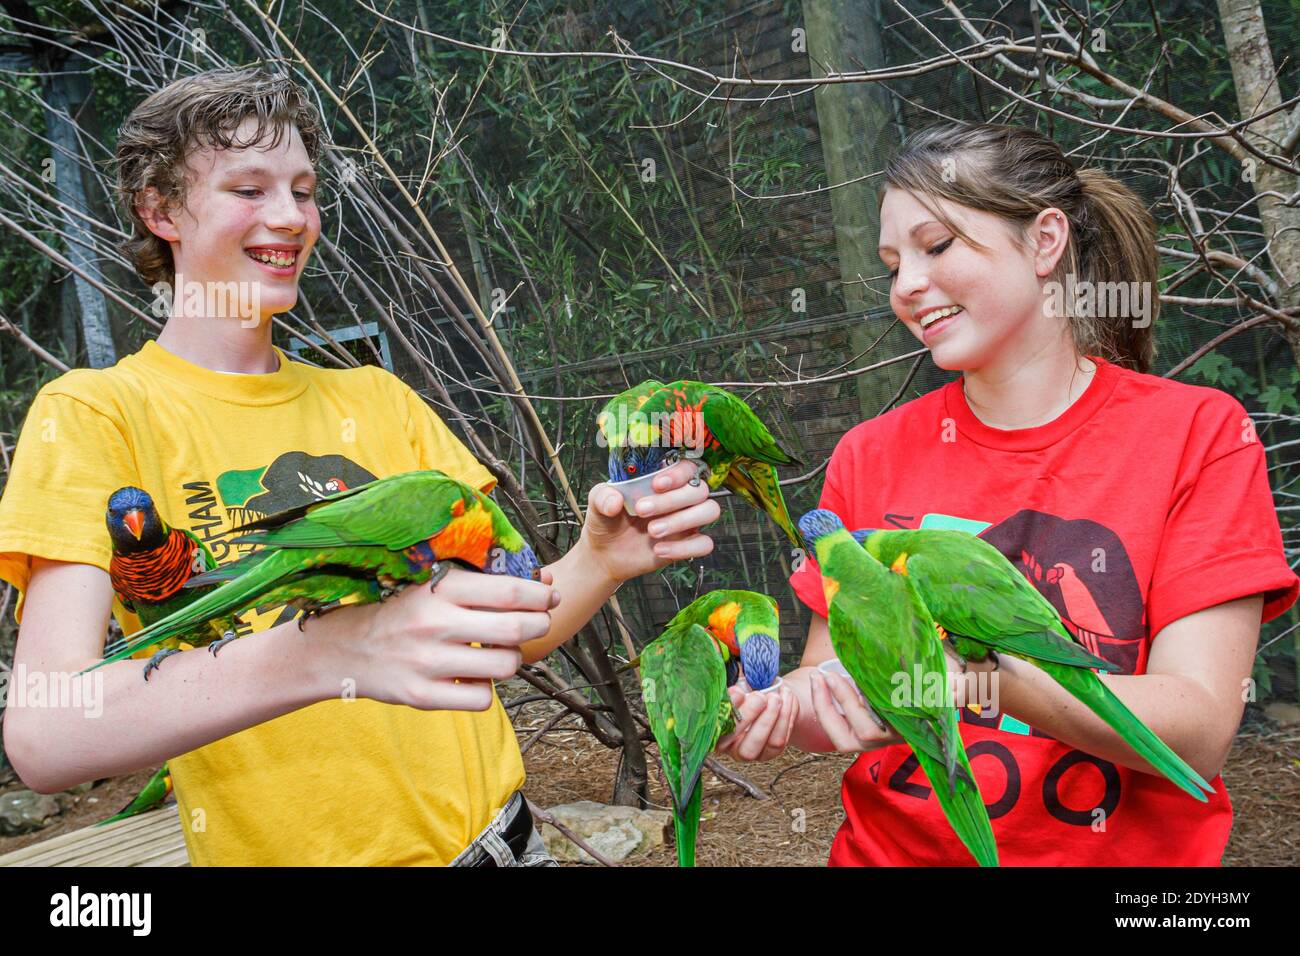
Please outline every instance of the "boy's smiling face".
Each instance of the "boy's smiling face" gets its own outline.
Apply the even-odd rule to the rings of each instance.
[[[152,231],[171,244],[176,275],[186,283],[246,283],[257,292],[261,319],[289,310],[296,304],[298,280],[320,231],[320,214],[315,202],[316,175],[297,129],[290,126],[275,147],[269,147],[270,136],[254,146],[236,149],[195,148],[186,158],[186,191],[183,209],[174,207],[165,213],[141,210]],[[248,118],[236,129],[235,141],[246,141],[256,130],[256,119]]]

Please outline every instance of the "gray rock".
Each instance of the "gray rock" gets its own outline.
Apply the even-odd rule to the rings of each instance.
[[[1264,709],[1264,714],[1277,723],[1284,726],[1300,724],[1300,707],[1293,703],[1279,701],[1275,701],[1268,704]]]
[[[605,805],[591,801],[580,801],[550,808],[548,812],[567,828],[581,837],[595,850],[613,862],[621,862],[633,856],[642,855],[664,844],[672,822],[672,812],[660,810],[642,810],[630,807]],[[553,826],[542,823],[540,831],[549,853],[560,862],[596,863],[595,859],[570,841]]]
[[[42,828],[61,811],[59,803],[54,796],[38,794],[30,790],[16,790],[0,795],[0,835],[9,836],[16,836],[36,831]]]

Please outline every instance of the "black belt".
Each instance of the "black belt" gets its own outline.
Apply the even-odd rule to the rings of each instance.
[[[525,799],[520,796],[519,808],[505,828],[503,836],[504,841],[516,859],[520,858],[529,842],[534,828],[534,822]],[[498,863],[493,856],[485,851],[480,851],[480,860],[472,865],[486,867],[497,867]]]

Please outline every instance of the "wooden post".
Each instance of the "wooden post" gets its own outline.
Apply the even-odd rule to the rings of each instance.
[[[888,93],[876,83],[821,85],[814,94],[828,185],[846,183],[880,170],[896,139]],[[893,316],[867,318],[866,312],[888,307],[888,280],[864,281],[886,271],[876,255],[880,229],[877,201],[879,178],[874,177],[830,190],[844,310],[863,314],[864,320],[849,337],[854,354],[865,350],[887,327]],[[877,0],[803,0],[804,23],[812,76],[875,69],[885,65]],[[855,378],[863,418],[873,417],[901,386],[906,367],[898,365]],[[901,326],[891,332],[866,361],[886,358],[916,348],[916,341]]]
[[[44,75],[47,135],[53,147],[53,185],[59,200],[80,213],[91,214],[81,168],[76,158],[83,155],[73,114],[90,95],[85,78],[70,71],[87,62],[78,54],[69,57],[60,70]],[[74,285],[89,367],[102,368],[115,364],[116,356],[105,296],[92,283],[74,274]],[[102,271],[93,250],[93,237],[85,220],[66,210],[62,214],[67,258],[94,281],[104,282]]]

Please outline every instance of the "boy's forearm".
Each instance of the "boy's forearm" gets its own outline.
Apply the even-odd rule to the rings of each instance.
[[[142,676],[144,660],[129,659],[105,666],[81,677],[81,694],[59,702],[78,706],[46,706],[50,698],[38,705],[29,693],[21,702],[12,687],[5,719],[5,743],[8,756],[25,783],[39,792],[55,792],[94,779],[122,774],[151,766],[302,707],[343,694],[346,668],[326,637],[363,626],[371,608],[344,608],[315,620],[304,635],[294,621],[244,637],[222,648],[217,658],[201,648],[170,656],[146,683]],[[30,685],[53,687],[52,671],[38,662],[24,662],[23,676]]]
[[[588,547],[583,538],[557,561],[547,567],[561,596],[560,604],[550,612],[552,624],[549,632],[543,637],[522,645],[524,663],[530,663],[540,660],[579,631],[617,590],[620,583],[612,578]]]

